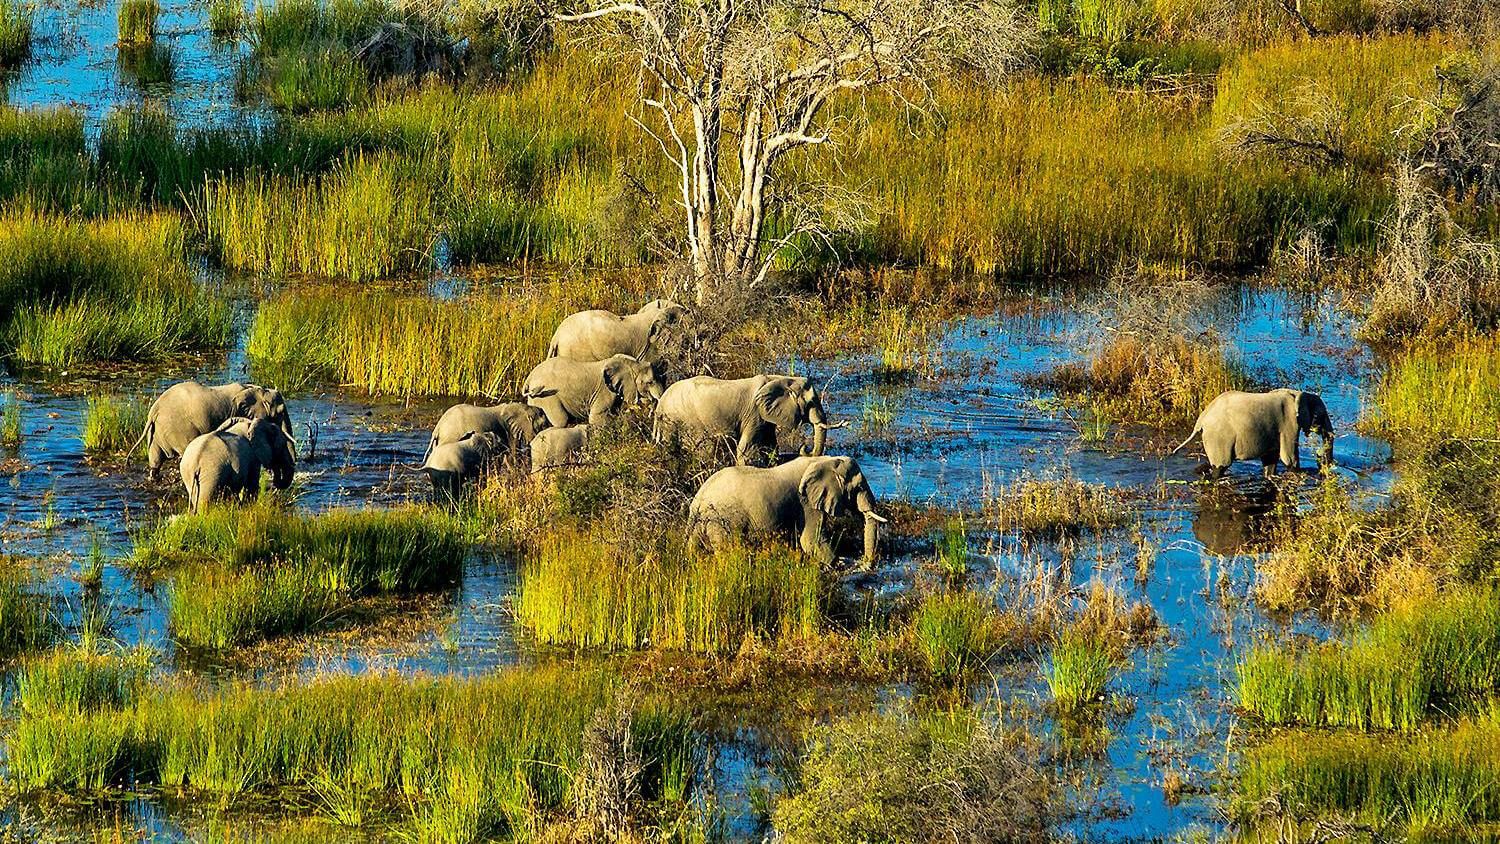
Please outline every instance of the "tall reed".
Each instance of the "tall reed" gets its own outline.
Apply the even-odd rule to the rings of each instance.
[[[1422,345],[1402,356],[1390,369],[1377,394],[1378,423],[1397,436],[1435,438],[1453,437],[1492,440],[1500,436],[1500,341],[1493,337],[1474,337],[1454,343]]]
[[[33,36],[34,6],[22,0],[0,0],[0,70],[13,70],[23,64],[30,56]]]
[[[120,652],[72,647],[63,647],[26,661],[17,675],[15,701],[23,716],[33,717],[53,713],[76,716],[84,713],[120,709],[132,704],[151,678],[153,652],[143,647]]]
[[[580,300],[556,284],[525,294],[473,294],[449,301],[396,293],[289,292],[262,304],[250,329],[247,352],[255,371],[278,384],[298,386],[326,380],[383,395],[514,395],[532,365],[543,360],[552,331]]]
[[[1468,708],[1500,691],[1500,595],[1491,590],[1457,593],[1434,602],[1395,610],[1377,617],[1369,626],[1344,639],[1303,652],[1267,645],[1256,648],[1238,665],[1240,706],[1270,724],[1416,730],[1438,711]]]
[[[1500,710],[1492,704],[1483,714],[1459,719],[1455,725],[1404,737],[1292,731],[1248,751],[1240,762],[1233,813],[1251,823],[1257,808],[1273,798],[1282,806],[1294,806],[1302,816],[1353,821],[1369,826],[1374,834],[1413,840],[1483,840],[1483,827],[1500,819]]]
[[[1110,645],[1100,631],[1083,628],[1069,628],[1061,633],[1054,642],[1049,663],[1044,670],[1043,675],[1059,711],[1066,715],[1076,714],[1100,702],[1103,698],[1111,672],[1113,661]]]
[[[185,232],[179,220],[169,216],[134,214],[94,221],[76,221],[57,216],[24,211],[0,216],[0,322],[8,320],[15,308],[28,303],[51,303],[84,292],[126,294],[180,284],[188,275]]]
[[[147,291],[131,296],[83,296],[59,307],[24,306],[5,328],[3,343],[14,359],[25,363],[63,369],[89,361],[160,361],[184,352],[224,348],[231,341],[231,311],[228,303],[212,292],[186,283],[158,291]]]
[[[624,650],[651,647],[709,653],[732,653],[750,634],[765,640],[791,640],[813,636],[820,628],[821,577],[817,564],[795,553],[773,550],[728,549],[712,554],[691,554],[675,544],[634,553],[579,530],[558,528],[537,540],[535,551],[522,562],[515,609],[519,626],[539,643],[585,649]]]
[[[196,214],[215,253],[229,267],[276,273],[302,273],[363,281],[431,266],[436,227],[431,190],[412,163],[396,158],[357,154],[320,177],[254,173],[242,179],[212,179],[206,185]]]

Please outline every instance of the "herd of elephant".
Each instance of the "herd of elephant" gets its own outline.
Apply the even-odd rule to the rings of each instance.
[[[450,408],[437,420],[422,465],[438,495],[454,501],[493,461],[528,462],[533,473],[586,461],[591,428],[631,408],[653,406],[653,438],[680,437],[732,462],[703,481],[689,507],[689,535],[696,547],[715,548],[735,539],[781,535],[821,562],[834,559],[831,520],[854,513],[864,521],[863,558],[866,567],[875,560],[879,523],[875,496],[855,459],[824,454],[830,424],[814,381],[805,377],[765,375],[729,380],[700,375],[665,384],[664,350],[689,317],[684,307],[658,298],[628,316],[605,310],[580,311],[564,319],[553,334],[546,357],[524,380],[519,400],[486,407],[463,403]],[[142,436],[153,478],[167,459],[180,456],[180,473],[192,509],[201,510],[214,500],[259,493],[261,472],[269,469],[275,488],[290,487],[295,470],[297,444],[285,399],[278,390],[251,384],[204,385],[187,381],[168,388],[151,406]],[[1236,460],[1261,460],[1269,477],[1278,461],[1292,468],[1299,466],[1298,444],[1302,433],[1315,432],[1323,438],[1323,453],[1331,458],[1332,427],[1325,405],[1315,393],[1284,389],[1261,393],[1232,391],[1221,394],[1203,410],[1192,433],[1173,454],[1200,435],[1215,478]],[[801,455],[777,464],[777,433],[813,427],[813,442]]]

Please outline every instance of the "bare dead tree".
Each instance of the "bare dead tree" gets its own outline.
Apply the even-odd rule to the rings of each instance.
[[[811,213],[806,193],[778,182],[778,170],[788,153],[828,143],[827,112],[832,101],[880,88],[916,104],[930,95],[929,83],[952,68],[965,67],[994,78],[1015,67],[1031,32],[1010,0],[587,0],[554,12],[557,21],[591,25],[587,31],[609,48],[624,49],[639,67],[640,111],[630,116],[675,167],[694,293],[700,302],[761,285],[779,247],[810,238],[827,238],[827,216]]]

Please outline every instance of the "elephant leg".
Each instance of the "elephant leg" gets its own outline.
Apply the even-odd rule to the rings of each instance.
[[[167,458],[165,451],[153,441],[148,447],[148,477],[151,481],[155,481],[159,479],[161,466],[163,465]]]
[[[1262,458],[1263,470],[1265,478],[1269,480],[1274,477],[1277,463],[1277,457],[1273,455]]]
[[[530,400],[531,405],[542,410],[552,428],[564,428],[569,424],[570,417],[560,398],[556,394]]]
[[[1211,468],[1210,477],[1215,480],[1221,478],[1234,461],[1235,457],[1232,439],[1205,431],[1203,438],[1203,445],[1205,453]]]
[[[754,427],[749,427],[741,432],[734,446],[734,454],[735,464],[739,466],[745,466],[749,464],[757,448],[759,439],[758,435],[758,429]]]

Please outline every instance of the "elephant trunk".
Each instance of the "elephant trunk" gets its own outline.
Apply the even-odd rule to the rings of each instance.
[[[856,502],[857,509],[864,515],[863,553],[862,568],[869,569],[876,562],[878,554],[878,537],[879,525],[887,520],[875,512],[875,500],[872,493],[867,489],[861,489],[857,495]]]
[[[826,416],[820,403],[814,403],[809,410],[809,419],[814,429],[814,436],[811,451],[811,456],[822,456],[825,452],[828,428]]]

